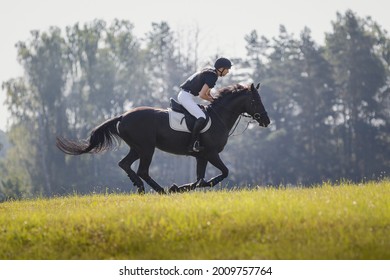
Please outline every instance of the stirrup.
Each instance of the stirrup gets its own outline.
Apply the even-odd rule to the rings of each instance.
[[[198,139],[197,142],[196,140],[193,146],[192,149],[194,152],[200,152],[204,150],[204,147],[200,146],[200,142]]]

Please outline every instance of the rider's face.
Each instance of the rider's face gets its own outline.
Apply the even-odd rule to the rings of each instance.
[[[225,68],[221,68],[219,69],[220,71],[219,72],[221,77],[225,76],[229,73],[230,69]]]

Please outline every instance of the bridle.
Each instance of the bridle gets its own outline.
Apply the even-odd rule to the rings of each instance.
[[[265,115],[267,115],[267,113],[264,109],[264,111],[260,113],[254,113],[253,116],[246,113],[241,113],[239,116],[238,120],[228,134],[228,137],[233,136],[237,136],[233,134],[241,121],[241,117],[249,118],[253,119],[248,121],[246,127],[243,132],[237,135],[243,134],[246,131],[250,124],[255,122],[260,123],[261,118]],[[251,110],[253,107],[253,112],[256,112],[257,103],[255,99],[254,93],[251,90],[250,92],[252,95],[251,104],[250,102]],[[213,110],[215,114],[221,123],[227,128],[226,124],[224,122],[219,115],[215,110]],[[224,109],[228,111],[231,111],[226,108],[224,108]]]
[[[249,118],[251,118],[256,121],[260,121],[263,116],[268,114],[267,113],[264,109],[264,111],[260,113],[254,113],[254,115],[252,116],[245,113],[241,114],[243,116]],[[252,108],[254,108],[254,110],[252,111],[256,112],[257,103],[255,99],[253,98],[252,97],[251,104]]]
[[[241,113],[238,119],[238,120],[229,134],[229,138],[231,136],[237,136],[243,134],[248,128],[250,124],[255,122],[259,123],[260,119],[261,121],[262,116],[267,115],[267,113],[268,112],[264,111],[260,113],[256,113],[252,116],[246,113]],[[239,134],[233,135],[241,120],[241,117],[250,118],[252,119],[248,121],[246,126],[244,130]],[[251,102],[251,106],[254,107],[254,113],[256,108],[255,107],[257,106],[254,98],[252,98]]]

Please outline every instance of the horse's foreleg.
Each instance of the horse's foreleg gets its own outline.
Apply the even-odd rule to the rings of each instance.
[[[206,159],[198,157],[197,159],[196,157],[197,163],[197,172],[196,170],[197,176],[197,182],[198,182],[204,179],[206,171],[206,169],[208,161]]]
[[[145,192],[144,184],[137,174],[131,169],[131,165],[137,160],[139,159],[137,152],[132,149],[131,149],[128,155],[119,162],[118,164],[126,173],[130,179],[137,188],[139,194],[144,194]]]
[[[177,192],[181,193],[190,191],[195,189],[197,185],[197,182],[193,182],[195,183],[182,184],[184,185],[176,186],[178,185],[174,184],[169,188],[169,193],[177,193]]]
[[[170,193],[175,192],[187,192],[195,189],[198,187],[203,187],[205,183],[204,178],[207,164],[207,160],[203,158],[196,158],[197,162],[197,181],[195,182],[182,185],[180,187],[174,184],[169,190]]]
[[[219,154],[215,154],[215,155],[208,158],[208,161],[218,169],[221,171],[221,174],[215,177],[214,177],[208,181],[202,186],[206,187],[213,187],[219,183],[227,177],[229,173],[229,171],[225,164],[224,164],[220,158]]]

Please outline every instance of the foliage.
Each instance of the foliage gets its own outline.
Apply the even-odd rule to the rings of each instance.
[[[9,148],[9,143],[8,138],[6,133],[0,130],[0,158],[4,157],[6,153]]]
[[[258,188],[249,190],[244,188],[232,191],[198,192],[165,196],[153,195],[126,195],[114,194],[81,196],[75,195],[58,198],[17,201],[0,204],[0,259],[184,259],[346,259],[367,260],[390,259],[390,211],[389,206],[390,182],[385,180],[380,182],[370,182],[358,185],[343,183],[336,185],[325,184],[304,188]]]
[[[2,202],[8,200],[15,200],[20,199],[23,197],[23,193],[22,189],[21,184],[19,181],[13,182],[9,179],[7,181],[1,180],[0,183],[0,202]]]
[[[253,81],[262,83],[261,95],[271,120],[271,127],[263,129],[250,125],[244,134],[231,138],[222,156],[230,170],[226,186],[241,185],[271,184],[275,185],[300,184],[308,185],[328,180],[335,181],[344,178],[356,182],[388,176],[390,169],[390,112],[390,42],[387,32],[370,18],[360,18],[351,11],[338,15],[333,23],[333,30],[327,34],[325,45],[321,46],[314,42],[309,28],[305,28],[297,39],[281,25],[278,36],[271,38],[260,37],[255,29],[245,36],[247,57],[232,58],[234,66],[232,74],[218,81],[217,88],[233,83]],[[68,26],[64,32],[54,26],[45,31],[31,31],[31,39],[17,44],[18,60],[25,70],[25,76],[6,81],[2,86],[7,95],[6,103],[11,114],[10,127],[7,136],[12,145],[0,163],[2,180],[20,183],[27,194],[48,196],[81,193],[131,190],[129,178],[117,167],[117,163],[128,151],[125,143],[117,151],[97,156],[67,157],[55,148],[55,136],[84,139],[96,125],[135,106],[167,107],[169,97],[174,97],[181,82],[197,69],[197,31],[188,53],[183,52],[182,41],[166,22],[152,23],[150,32],[140,39],[133,34],[133,24],[128,21],[115,20],[109,24],[99,19],[86,24]],[[166,188],[175,182],[180,184],[195,180],[195,165],[193,159],[168,155],[157,151],[150,171]],[[243,120],[235,132],[244,131],[247,124]],[[206,176],[213,176],[215,171],[210,167]]]

